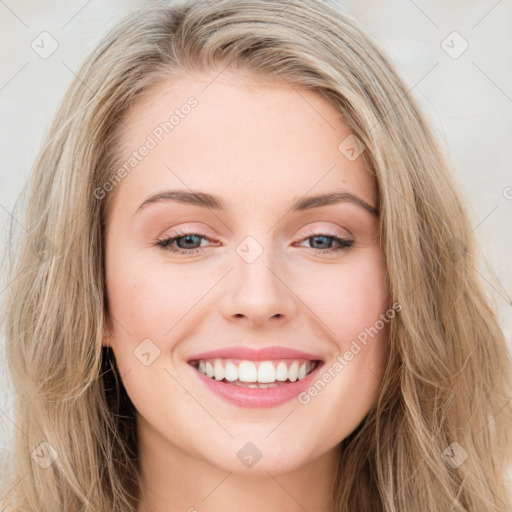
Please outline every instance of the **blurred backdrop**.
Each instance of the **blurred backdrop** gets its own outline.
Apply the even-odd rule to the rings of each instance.
[[[509,345],[512,351],[512,157],[512,2],[505,0],[341,0],[347,11],[353,14],[389,54],[410,87],[410,94],[418,98],[437,129],[453,163],[461,191],[468,204],[474,229],[490,268],[498,277],[495,281],[483,266],[481,273],[487,291],[498,303],[500,316]],[[44,135],[63,95],[85,57],[121,16],[147,2],[135,0],[45,0],[0,0],[0,116],[2,127],[0,142],[0,240],[3,245],[15,201],[26,181]],[[0,450],[5,449],[15,426],[11,419],[12,399],[4,361],[2,337],[0,357]],[[0,275],[0,299],[2,303],[8,283]]]

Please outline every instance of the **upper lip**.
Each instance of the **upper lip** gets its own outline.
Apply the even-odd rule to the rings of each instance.
[[[187,358],[187,362],[202,360],[221,358],[229,359],[230,358],[234,359],[253,360],[257,361],[266,360],[289,359],[303,359],[315,361],[316,360],[322,361],[322,358],[316,355],[281,346],[274,346],[256,349],[247,347],[238,346],[234,347],[229,347],[200,353]]]

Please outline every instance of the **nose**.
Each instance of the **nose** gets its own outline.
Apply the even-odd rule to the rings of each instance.
[[[297,309],[297,298],[292,289],[292,283],[287,283],[283,272],[275,268],[274,260],[266,256],[266,250],[254,261],[249,263],[240,258],[235,259],[235,269],[229,273],[229,288],[220,301],[221,314],[230,322],[243,322],[253,327],[262,326],[269,321],[282,323],[289,321],[294,315]]]

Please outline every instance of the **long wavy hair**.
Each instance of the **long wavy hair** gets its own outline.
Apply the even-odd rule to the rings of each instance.
[[[317,92],[335,106],[342,120],[365,146],[364,162],[374,175],[378,187],[381,241],[386,261],[391,299],[402,307],[390,323],[390,355],[377,398],[361,424],[342,443],[333,497],[339,512],[510,512],[512,505],[506,482],[512,456],[512,362],[492,297],[488,297],[479,276],[480,261],[467,208],[438,137],[386,55],[335,0],[202,0],[157,3],[140,9],[121,20],[90,54],[64,97],[43,144],[27,184],[28,198],[15,216],[23,231],[11,225],[4,316],[6,352],[15,395],[13,446],[4,467],[1,507],[18,512],[128,512],[136,509],[140,493],[139,464],[134,407],[124,389],[110,347],[102,347],[108,304],[105,289],[104,224],[112,194],[99,198],[95,191],[111,180],[121,161],[119,126],[131,105],[162,81],[207,72],[213,77],[228,67],[255,82],[280,83]]]

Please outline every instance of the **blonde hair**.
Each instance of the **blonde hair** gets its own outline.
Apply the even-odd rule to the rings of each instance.
[[[232,69],[253,80],[284,83],[316,92],[328,100],[367,149],[362,154],[378,185],[381,241],[386,260],[391,298],[402,309],[390,322],[390,356],[377,398],[361,425],[342,442],[334,497],[337,511],[380,512],[510,512],[512,505],[505,482],[512,457],[512,364],[503,333],[478,276],[476,248],[469,217],[435,133],[385,55],[335,0],[215,0],[157,4],[141,9],[124,18],[100,43],[84,64],[64,98],[34,166],[23,221],[27,232],[12,238],[4,319],[8,362],[16,395],[14,445],[4,479],[1,506],[17,512],[135,511],[140,489],[137,442],[133,405],[119,380],[110,348],[102,347],[107,303],[104,280],[104,224],[112,193],[99,200],[93,191],[109,181],[119,165],[120,143],[117,129],[131,104],[165,78]],[[36,462],[38,454],[48,460],[57,457],[46,469]]]

